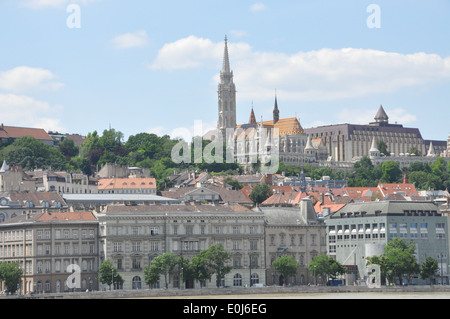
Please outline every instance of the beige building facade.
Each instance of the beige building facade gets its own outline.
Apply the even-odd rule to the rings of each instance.
[[[306,285],[315,283],[314,273],[308,270],[308,265],[314,257],[327,252],[326,233],[326,224],[322,221],[318,220],[310,198],[303,198],[298,207],[262,207],[261,210],[265,217],[266,222],[265,231],[266,284],[271,285]],[[271,265],[276,259],[283,256],[292,256],[300,265],[296,275],[285,279],[282,274]]]
[[[25,213],[10,219],[0,224],[0,262],[18,262],[24,273],[20,286],[20,294],[39,293],[58,293],[74,291],[98,290],[98,245],[97,241],[98,231],[98,221],[91,212],[57,212],[49,213],[42,212],[38,213]]]
[[[124,280],[123,289],[146,289],[144,274],[144,269],[156,257],[168,252],[188,258],[192,258],[203,250],[215,244],[222,244],[226,251],[230,252],[232,256],[230,264],[233,268],[220,285],[224,286],[241,287],[259,283],[265,283],[264,226],[264,215],[239,205],[226,205],[222,206],[206,205],[189,205],[171,204],[169,205],[138,205],[134,206],[116,205],[107,206],[105,210],[97,214],[100,226],[100,262],[110,258]],[[215,277],[205,283],[181,280],[180,271],[176,269],[170,274],[169,283],[169,288],[196,288],[204,285],[212,288],[217,286]],[[163,276],[156,287],[164,287],[165,282]],[[107,289],[106,285],[100,289]]]

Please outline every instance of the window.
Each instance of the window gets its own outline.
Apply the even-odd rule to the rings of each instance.
[[[186,235],[192,235],[193,233],[194,226],[192,225],[187,225],[186,227],[185,225]]]
[[[118,252],[122,251],[122,243],[120,242],[114,242],[113,246],[113,250],[114,252]]]
[[[428,234],[427,223],[420,223],[420,234],[422,239],[426,239],[428,238]]]
[[[439,239],[445,239],[445,224],[443,223],[436,223],[436,238]]]
[[[250,240],[250,250],[257,250],[258,248],[258,240]]]
[[[135,269],[139,269],[141,268],[140,264],[141,266],[140,259],[138,258],[133,258],[132,261],[132,268]]]
[[[153,235],[158,235],[159,233],[159,228],[157,227],[151,227],[150,229],[150,233],[153,237]]]
[[[150,250],[153,251],[159,251],[159,242],[155,241],[151,241],[150,244]]]
[[[233,278],[233,286],[242,286],[242,276],[239,274],[235,274]]]
[[[132,289],[134,290],[138,290],[142,288],[142,282],[140,277],[139,276],[135,276],[134,278],[133,276],[132,283]]]
[[[141,242],[139,241],[137,242],[133,242],[132,245],[132,251],[135,252],[140,252],[141,250]]]
[[[233,259],[233,268],[241,268],[241,257],[239,256],[234,256]]]

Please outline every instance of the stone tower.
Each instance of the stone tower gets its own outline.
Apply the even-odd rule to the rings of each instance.
[[[228,51],[227,37],[225,35],[225,42],[223,62],[223,68],[220,74],[220,82],[218,86],[218,111],[219,115],[218,120],[218,129],[222,134],[223,137],[226,129],[231,128],[234,130],[236,127],[236,90],[235,85],[233,82],[233,73],[230,67]]]

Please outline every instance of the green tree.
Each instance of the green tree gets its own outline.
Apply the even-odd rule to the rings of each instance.
[[[369,157],[365,156],[359,161],[354,164],[354,172],[352,177],[351,175],[347,183],[351,187],[376,187],[382,175],[381,168],[380,166],[374,166],[372,162]]]
[[[434,284],[433,283],[433,280],[436,275],[439,268],[438,265],[438,261],[430,257],[427,257],[420,267],[420,275],[421,279],[425,280],[429,279],[430,281],[430,285]]]
[[[320,276],[323,283],[328,282],[328,278],[335,279],[339,276],[346,273],[346,269],[338,262],[332,258],[324,254],[321,254],[314,257],[311,261],[308,267],[309,272],[314,272],[315,276]]]
[[[292,276],[296,274],[299,266],[300,266],[293,256],[283,256],[278,258],[272,263],[272,264],[274,268],[282,274],[285,279],[284,284],[285,285],[286,285],[288,276]]]
[[[58,147],[60,152],[65,156],[66,160],[66,161],[70,161],[71,158],[77,156],[79,153],[79,149],[75,144],[73,140],[69,139],[64,139],[59,145]]]
[[[165,279],[165,287],[168,288],[168,277],[178,263],[178,257],[171,253],[165,253],[153,259],[150,266],[145,267],[144,271],[145,277],[145,282],[148,284],[155,283],[155,279],[161,275],[163,275]]]
[[[253,189],[249,197],[252,200],[255,205],[259,205],[260,204],[264,201],[271,196],[272,196],[273,192],[269,185],[262,183],[263,184],[256,185]]]
[[[231,178],[233,177],[227,177],[226,179],[226,183],[233,187],[234,190],[241,190],[243,187],[243,185],[237,181],[238,180]]]
[[[402,172],[398,163],[399,162],[391,161],[387,161],[382,164],[382,180],[387,183],[393,183],[400,182],[402,177]]]
[[[386,276],[389,282],[396,282],[403,283],[403,278],[406,278],[409,283],[412,276],[420,273],[420,267],[415,256],[415,244],[411,242],[406,242],[401,238],[394,238],[388,242],[384,248],[384,253],[376,258],[368,256],[367,260],[372,264],[376,264],[380,265],[382,275]]]
[[[0,281],[3,281],[5,284],[6,290],[12,293],[15,293],[21,280],[21,278],[23,274],[23,269],[21,269],[19,263],[15,262],[10,263],[8,262],[1,262],[0,265]]]
[[[144,280],[146,284],[150,287],[158,282],[160,278],[160,269],[155,265],[147,265],[144,269]]]
[[[26,136],[18,139],[11,144],[1,150],[0,155],[0,159],[5,159],[9,165],[13,166],[14,165],[20,166],[25,170],[32,170],[37,168],[44,169],[64,170],[66,165],[66,160],[62,153],[56,148],[46,144],[30,136]]]
[[[426,189],[428,178],[428,174],[424,171],[412,171],[412,172],[408,174],[408,176],[409,182],[414,184],[417,190]]]
[[[193,266],[195,270],[196,279],[201,280],[211,279],[212,274],[216,274],[216,286],[220,287],[222,280],[233,268],[227,264],[231,259],[231,254],[228,252],[226,252],[221,244],[217,244],[212,246],[207,249],[203,250],[197,255],[192,259]]]
[[[384,141],[380,140],[379,139],[376,143],[378,149],[380,153],[384,154],[386,156],[390,156],[390,153],[387,147],[387,145]]]
[[[111,289],[113,284],[117,284],[118,286],[122,285],[124,281],[120,274],[119,274],[117,269],[113,266],[113,264],[111,260],[105,260],[99,267],[99,281],[103,284],[105,284],[109,286],[111,291]]]

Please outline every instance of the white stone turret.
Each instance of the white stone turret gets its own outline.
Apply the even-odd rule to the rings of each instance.
[[[372,159],[379,157],[380,157],[380,152],[378,148],[377,147],[375,138],[373,138],[371,147],[369,151],[369,158]]]

